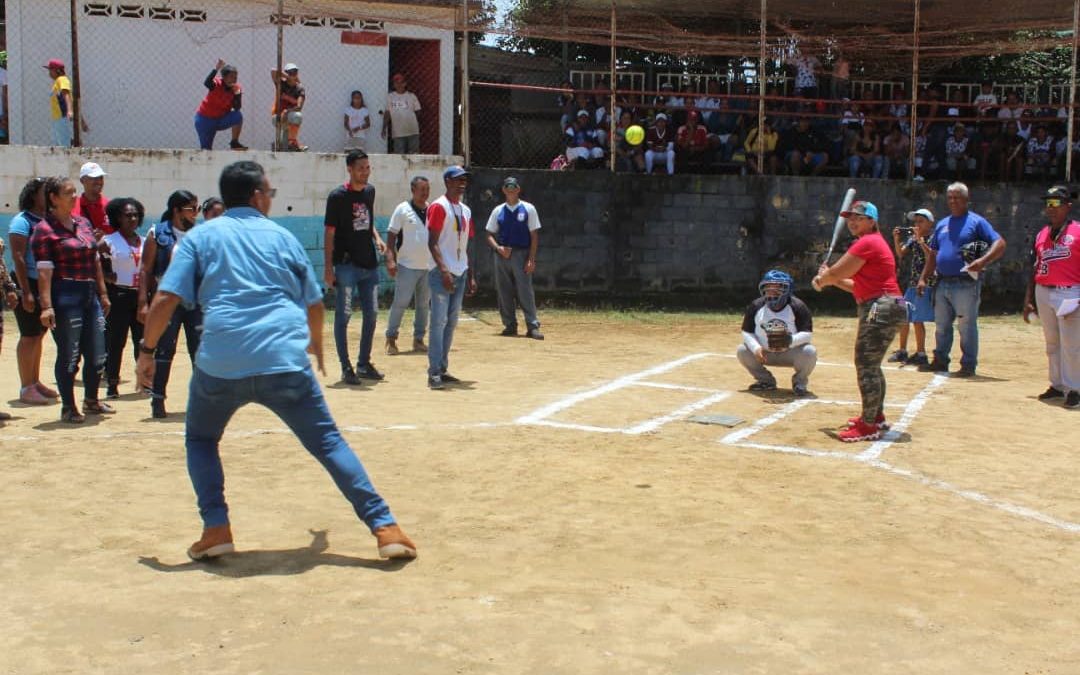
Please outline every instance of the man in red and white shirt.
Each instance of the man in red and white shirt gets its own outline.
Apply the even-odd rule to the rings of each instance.
[[[80,171],[80,181],[83,187],[83,194],[77,198],[73,210],[73,215],[81,216],[89,220],[93,228],[95,236],[99,241],[106,235],[111,234],[117,230],[108,220],[106,216],[106,209],[109,200],[103,195],[104,178],[108,175],[98,163],[88,162],[82,165]]]
[[[1037,313],[1042,322],[1049,364],[1050,387],[1037,398],[1044,401],[1065,397],[1064,408],[1080,409],[1080,294],[1080,222],[1068,218],[1075,196],[1067,186],[1058,185],[1050,188],[1045,195],[1046,214],[1050,222],[1036,236],[1033,248],[1033,274],[1027,288],[1023,317],[1029,323],[1031,313]]]
[[[428,246],[435,264],[428,276],[431,298],[428,385],[431,389],[442,389],[445,383],[455,383],[460,381],[447,372],[449,354],[464,295],[474,296],[478,287],[468,260],[468,244],[473,235],[473,223],[470,209],[460,201],[466,190],[469,173],[458,164],[445,169],[443,176],[446,193],[431,203],[427,209]]]

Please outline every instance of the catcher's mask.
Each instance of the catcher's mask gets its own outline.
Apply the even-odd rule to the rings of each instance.
[[[989,248],[989,243],[981,240],[975,240],[961,247],[961,257],[966,264],[969,264],[985,255]]]
[[[759,284],[759,291],[761,295],[767,298],[767,306],[774,311],[778,311],[784,308],[790,300],[793,283],[793,278],[788,274],[779,270],[770,270],[764,276]],[[769,290],[779,289],[779,295],[770,294]]]

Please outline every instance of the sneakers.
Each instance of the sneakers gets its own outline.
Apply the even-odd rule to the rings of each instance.
[[[929,361],[927,355],[921,352],[911,354],[905,362],[905,365],[919,366],[928,365]]]
[[[531,328],[527,331],[526,335],[528,338],[536,340],[544,340],[544,336],[538,328]]]
[[[96,400],[84,400],[83,402],[84,408],[83,409],[85,414],[102,415],[111,415],[116,413],[116,410],[111,406]]]
[[[363,365],[358,365],[356,371],[356,378],[380,381],[384,379],[384,375],[378,371],[372,363],[370,363]]]
[[[440,375],[442,382],[452,384],[459,383],[462,381],[459,379],[445,371]]]
[[[385,350],[386,354],[391,356],[399,354],[399,350],[396,343],[396,338],[389,338],[389,336],[386,340]]]
[[[903,349],[899,349],[895,351],[888,357],[887,362],[894,363],[905,363],[909,360],[909,355],[907,351]]]
[[[417,557],[416,546],[397,524],[379,527],[374,531],[377,541],[378,553],[381,558],[392,559],[412,559]]]
[[[428,353],[428,348],[424,342],[423,338],[414,338],[412,344],[412,348],[414,352],[424,353]]]
[[[838,434],[838,438],[843,442],[852,442],[876,440],[880,438],[882,434],[881,428],[875,424],[868,424],[864,422],[859,417],[853,425],[842,431]]]
[[[43,384],[43,383],[39,381],[34,385],[39,393],[46,397],[46,398],[55,399],[59,398],[59,393]]]
[[[118,383],[114,382],[110,382],[107,387],[106,398],[113,400],[119,399]]]
[[[309,149],[308,146],[299,144],[298,142],[290,142],[288,145],[288,151],[293,152],[305,152]]]
[[[30,385],[21,389],[20,392],[19,401],[27,405],[49,405],[52,401],[48,398],[34,385]]]
[[[341,381],[348,385],[358,385],[362,384],[362,380],[357,375],[350,365],[342,370]]]
[[[1051,386],[1044,392],[1037,396],[1037,400],[1044,401],[1065,397],[1065,393]]]
[[[1070,391],[1066,397],[1064,402],[1063,407],[1069,409],[1076,409],[1080,408],[1080,392],[1076,391]]]
[[[228,524],[210,527],[204,529],[200,540],[191,545],[187,551],[187,555],[193,560],[199,560],[216,557],[235,552],[230,526]]]
[[[73,424],[81,424],[85,422],[85,416],[76,409],[66,407],[62,407],[61,414],[61,421]]]
[[[762,382],[758,381],[748,386],[748,391],[757,392],[773,391],[777,389],[776,383]]]
[[[249,149],[247,146],[245,146],[238,141],[232,140],[229,145],[230,148],[235,151],[245,151]]]
[[[164,402],[164,399],[158,398],[154,398],[151,400],[152,418],[161,419],[167,418],[167,413]]]
[[[919,372],[932,372],[936,373],[941,372],[948,372],[948,366],[934,358],[934,360],[918,367]]]
[[[792,392],[795,397],[800,398],[806,397],[810,395],[810,393],[806,387],[798,385],[792,387]]]
[[[517,327],[515,326],[513,327],[507,327],[502,330],[499,335],[505,337],[517,337]]]
[[[976,369],[973,367],[962,366],[955,374],[954,372],[954,377],[964,378],[968,378],[976,376]]]
[[[427,380],[429,388],[433,390],[440,390],[444,388],[443,379],[441,375],[430,375]]]
[[[874,423],[878,428],[884,431],[889,429],[890,425],[886,420],[883,413],[877,416]],[[846,426],[849,428],[855,425],[861,421],[861,416],[848,418]]]

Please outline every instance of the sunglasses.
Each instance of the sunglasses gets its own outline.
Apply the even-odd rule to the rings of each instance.
[[[1056,198],[1045,199],[1045,204],[1047,208],[1055,208],[1063,206],[1065,203],[1064,199]]]
[[[270,188],[265,190],[257,187],[256,191],[261,192],[272,199],[276,196],[277,188]]]

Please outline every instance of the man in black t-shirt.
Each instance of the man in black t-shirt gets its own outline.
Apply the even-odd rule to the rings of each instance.
[[[333,190],[328,197],[326,206],[324,248],[325,280],[328,286],[336,286],[334,332],[336,350],[342,367],[342,380],[348,384],[360,384],[362,379],[381,380],[384,376],[376,370],[370,359],[377,318],[378,254],[385,252],[385,245],[375,227],[374,210],[375,188],[368,183],[370,168],[368,157],[363,151],[353,150],[346,157],[349,181]],[[363,317],[359,352],[355,372],[351,364],[348,349],[347,327],[351,317],[354,297],[359,301]]]

